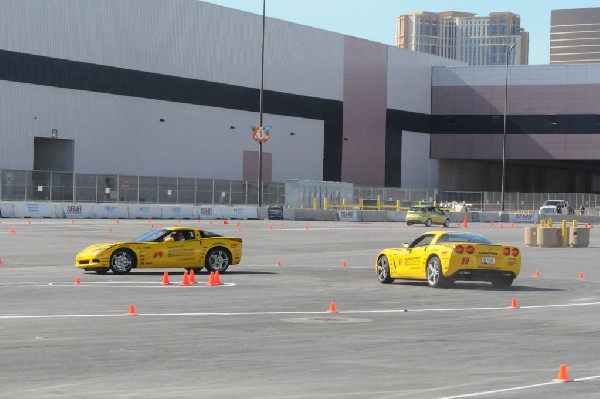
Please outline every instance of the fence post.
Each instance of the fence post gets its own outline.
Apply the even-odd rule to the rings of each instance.
[[[328,200],[326,196],[324,199],[323,197],[323,209],[326,210],[328,209]]]
[[[318,206],[317,199],[316,197],[313,197],[313,209],[317,209],[317,204]]]
[[[346,206],[347,204],[345,196],[343,199],[342,197],[342,209],[345,210],[346,210]]]
[[[378,196],[377,201],[377,210],[380,211],[381,209],[381,200],[380,196]]]
[[[361,198],[359,200],[359,207],[361,211],[364,210],[364,200],[365,199]]]
[[[400,211],[401,205],[401,200],[396,200],[396,211]]]

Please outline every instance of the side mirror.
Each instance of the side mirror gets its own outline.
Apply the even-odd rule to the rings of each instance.
[[[169,237],[165,239],[164,242],[174,242],[174,238],[173,237]]]
[[[408,248],[409,246],[409,244],[407,243],[402,243],[401,246],[403,248]]]

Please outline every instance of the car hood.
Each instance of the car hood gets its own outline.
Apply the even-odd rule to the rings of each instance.
[[[95,253],[104,251],[118,245],[126,244],[126,242],[119,242],[117,243],[108,243],[94,244],[89,246],[85,248],[81,251],[79,252],[95,252]]]

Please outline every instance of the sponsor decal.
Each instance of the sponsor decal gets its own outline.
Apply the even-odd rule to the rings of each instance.
[[[155,252],[153,257],[156,258],[162,258],[163,252],[161,251],[157,251]]]
[[[28,212],[33,213],[38,213],[39,211],[39,204],[32,203],[28,203],[27,206],[27,208]]]
[[[168,255],[169,257],[173,257],[184,256],[189,255],[194,253],[194,249],[187,249],[183,248],[181,249],[173,249],[169,251]]]
[[[105,206],[104,208],[106,212],[111,213],[115,213],[117,208],[115,207],[117,206]]]
[[[142,213],[148,213],[150,212],[150,208],[148,207],[139,207],[139,211]]]
[[[340,211],[340,217],[347,218],[353,218],[354,216],[354,211]]]
[[[172,212],[176,214],[181,214],[182,210],[182,208],[180,207],[175,207],[171,208]]]
[[[469,262],[470,258],[468,257],[464,257],[463,256],[462,261],[461,263],[464,265],[467,265]]]
[[[212,216],[213,214],[213,209],[211,208],[207,208],[201,207],[200,210],[200,214],[203,215],[208,216]]]

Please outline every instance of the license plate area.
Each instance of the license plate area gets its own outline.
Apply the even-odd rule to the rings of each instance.
[[[495,264],[495,258],[491,257],[482,257],[481,259],[483,264]]]

